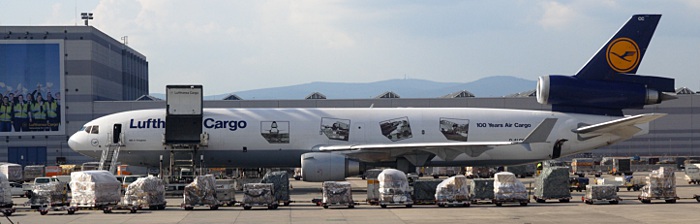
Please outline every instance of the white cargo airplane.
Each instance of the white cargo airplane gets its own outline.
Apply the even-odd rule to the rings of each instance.
[[[407,167],[420,166],[514,165],[545,160],[587,151],[648,133],[648,123],[666,114],[643,114],[624,116],[621,109],[637,108],[675,98],[663,92],[674,92],[674,79],[635,75],[661,15],[634,15],[589,61],[575,76],[540,76],[537,86],[537,99],[540,103],[552,105],[552,111],[468,108],[351,108],[237,109],[203,109],[203,131],[209,134],[208,146],[199,149],[209,167],[301,167],[304,181],[341,180],[374,165]],[[159,157],[170,150],[163,142],[165,119],[165,109],[154,109],[123,112],[101,117],[89,122],[69,139],[71,149],[88,156],[98,158],[107,146],[113,125],[123,125],[123,145],[118,159],[123,163],[136,165],[159,166]]]

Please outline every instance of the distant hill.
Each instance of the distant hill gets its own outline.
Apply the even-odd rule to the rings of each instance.
[[[478,97],[499,97],[534,89],[536,85],[536,81],[529,80],[508,76],[494,76],[467,83],[447,82],[436,82],[427,80],[411,79],[396,79],[365,83],[347,83],[325,82],[315,82],[296,85],[232,92],[243,99],[302,99],[314,92],[319,92],[325,95],[329,99],[362,99],[373,98],[387,91],[391,91],[397,94],[402,98],[434,98],[443,96],[458,91],[466,90]],[[205,100],[220,100],[230,94],[225,94],[205,96]],[[164,94],[154,93],[152,95],[165,100]]]

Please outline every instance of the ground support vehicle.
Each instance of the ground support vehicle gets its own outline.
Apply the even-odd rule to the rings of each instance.
[[[589,178],[583,177],[570,177],[569,182],[570,187],[569,188],[570,192],[577,191],[577,192],[581,192],[586,190],[586,186],[588,186],[590,181],[589,182]]]
[[[697,202],[700,202],[700,195],[694,194],[693,197]]]
[[[684,169],[685,175],[685,180],[690,184],[700,184],[700,163],[688,163],[686,164],[685,165],[685,171]]]
[[[625,176],[625,181],[623,185],[627,190],[628,191],[634,190],[632,191],[638,191],[644,187],[645,185],[644,181],[643,181],[640,179],[634,179],[633,176]]]

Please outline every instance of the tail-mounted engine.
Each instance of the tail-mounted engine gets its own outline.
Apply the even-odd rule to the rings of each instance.
[[[600,80],[584,79],[573,76],[564,76],[553,75],[539,77],[536,92],[538,102],[542,104],[552,104],[552,111],[557,111],[583,113],[595,114],[622,115],[621,109],[640,108],[646,105],[657,104],[665,100],[675,99],[676,98],[663,92],[673,92],[673,79],[658,77],[627,75],[620,75],[625,77],[619,77],[618,80]]]

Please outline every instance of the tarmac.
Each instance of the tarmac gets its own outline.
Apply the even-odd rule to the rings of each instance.
[[[382,208],[364,203],[366,196],[366,181],[359,178],[348,178],[353,187],[353,199],[359,203],[354,209],[336,208],[325,209],[312,203],[312,199],[321,198],[321,183],[315,183],[290,180],[292,186],[291,195],[292,203],[288,206],[281,206],[275,210],[268,210],[264,208],[255,208],[245,211],[241,206],[221,207],[217,210],[211,210],[207,207],[197,207],[189,212],[179,207],[182,198],[168,198],[168,207],[164,210],[140,210],[136,213],[131,213],[127,210],[116,210],[110,214],[104,213],[100,210],[80,210],[69,216],[66,211],[51,211],[46,215],[42,215],[26,206],[15,206],[17,212],[6,218],[0,216],[0,223],[38,223],[42,224],[63,223],[97,223],[101,224],[122,223],[147,223],[151,224],[162,223],[329,223],[359,223],[364,224],[379,223],[383,224],[402,223],[426,224],[433,223],[611,223],[697,223],[700,219],[700,203],[691,197],[700,193],[700,185],[690,185],[685,181],[683,172],[676,172],[677,194],[681,199],[674,203],[667,203],[663,200],[653,200],[651,204],[642,204],[637,198],[639,191],[628,191],[623,188],[617,194],[623,199],[619,204],[597,203],[593,205],[584,204],[581,200],[584,192],[573,192],[571,202],[563,203],[553,200],[537,204],[533,199],[526,207],[515,204],[505,204],[502,208],[490,203],[479,203],[466,207],[457,207],[441,208],[435,205],[414,205],[413,208],[395,207]],[[26,203],[27,198],[13,198],[14,204]],[[533,178],[520,178],[527,186],[533,182]],[[635,178],[644,178],[648,173],[635,173]],[[243,196],[239,191],[235,198],[241,200]]]

